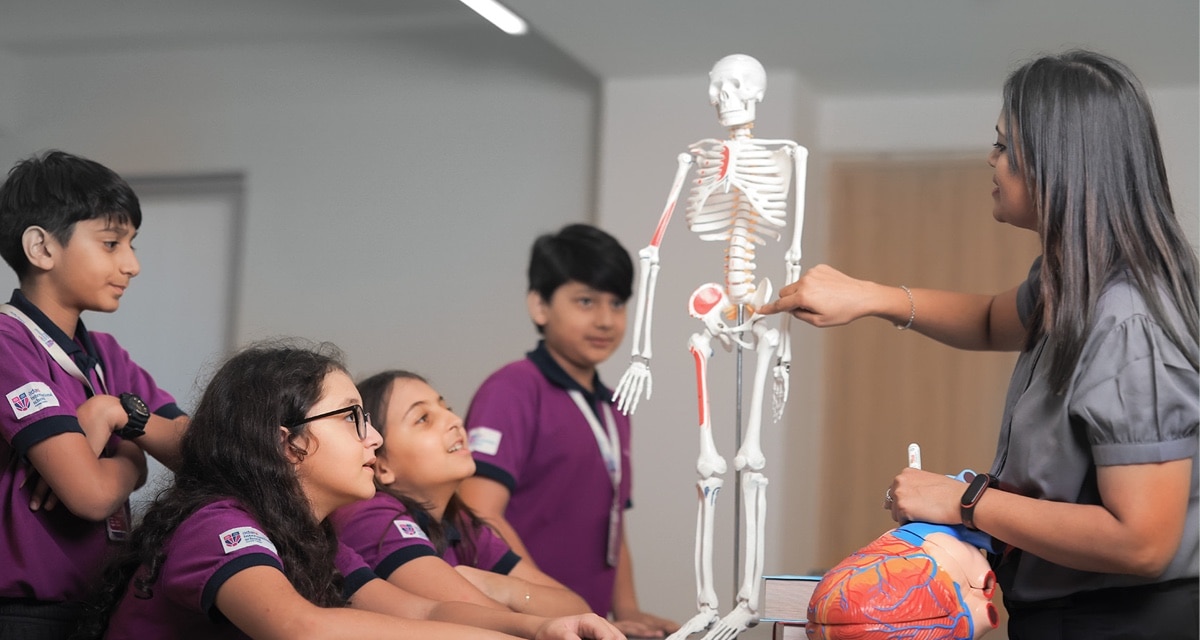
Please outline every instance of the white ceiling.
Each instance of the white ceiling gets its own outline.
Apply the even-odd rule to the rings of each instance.
[[[552,0],[508,0],[508,5],[529,18],[537,30],[602,77],[705,71],[725,53],[741,52],[755,56],[769,68],[791,68],[822,93],[842,94],[947,91],[994,89],[1016,63],[1038,53],[1074,47],[1096,48],[1128,63],[1147,84],[1195,86],[1200,75],[1200,4],[1195,0],[604,0],[589,2]]]
[[[1200,3],[1193,0],[637,0],[508,0],[508,5],[531,23],[535,37],[545,38],[600,78],[704,73],[718,57],[735,51],[755,55],[770,69],[789,68],[823,94],[952,92],[994,89],[1012,65],[1037,53],[1079,46],[1101,50],[1124,60],[1151,86],[1195,86],[1200,78]],[[353,36],[394,36],[439,29],[479,29],[481,20],[454,0],[0,0],[0,51],[18,55],[98,49],[164,47],[228,41]]]

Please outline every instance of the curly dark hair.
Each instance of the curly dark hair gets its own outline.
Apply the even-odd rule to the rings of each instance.
[[[180,524],[199,509],[215,501],[232,498],[256,519],[279,552],[287,579],[302,596],[320,607],[346,606],[342,593],[343,578],[333,564],[338,545],[330,523],[317,521],[304,494],[295,469],[280,440],[279,427],[301,421],[320,397],[326,376],[335,371],[346,372],[339,349],[327,343],[313,345],[290,339],[256,343],[227,360],[209,381],[182,442],[182,462],[172,486],[160,494],[130,538],[128,546],[106,567],[101,588],[75,638],[96,638],[102,636],[115,609],[128,588],[135,597],[151,597],[165,558],[164,546]],[[304,455],[291,441],[305,432],[306,424],[293,427],[286,446],[295,454]]]

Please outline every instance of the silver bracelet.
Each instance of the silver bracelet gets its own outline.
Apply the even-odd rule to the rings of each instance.
[[[902,325],[898,324],[894,324],[894,327],[898,330],[907,330],[911,328],[915,319],[915,304],[912,293],[908,287],[904,285],[898,285],[907,295],[910,305],[910,315],[906,324]]]

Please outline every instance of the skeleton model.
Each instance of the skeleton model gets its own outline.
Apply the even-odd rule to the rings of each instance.
[[[756,104],[763,99],[766,81],[764,68],[752,57],[736,54],[720,59],[710,71],[709,96],[718,113],[720,123],[731,131],[728,140],[706,139],[693,144],[679,156],[676,176],[665,208],[649,245],[639,252],[639,278],[631,363],[614,392],[621,410],[631,415],[642,396],[651,397],[651,323],[655,285],[659,268],[659,248],[690,167],[697,166],[686,210],[687,226],[703,240],[726,243],[724,284],[708,283],[698,287],[689,299],[689,314],[703,322],[703,330],[690,336],[689,346],[697,370],[700,436],[697,528],[695,566],[699,612],[671,638],[683,638],[712,627],[705,639],[728,640],[756,623],[763,566],[766,476],[761,472],[766,464],[760,443],[764,387],[773,361],[774,419],[781,418],[788,389],[788,377],[791,355],[786,313],[781,329],[768,328],[755,310],[772,296],[769,279],[754,283],[755,247],[780,238],[788,220],[787,199],[794,171],[797,193],[796,220],[791,246],[785,255],[787,284],[799,278],[807,149],[790,140],[756,140],[751,136]],[[734,460],[744,492],[746,539],[744,573],[734,609],[720,620],[712,572],[714,508],[727,463],[718,453],[713,440],[709,400],[707,369],[714,338],[728,351],[735,344],[756,351],[756,367],[745,439]]]

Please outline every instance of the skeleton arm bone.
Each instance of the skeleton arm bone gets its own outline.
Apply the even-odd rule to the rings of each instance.
[[[801,242],[804,222],[806,174],[808,150],[804,147],[792,143],[788,151],[792,157],[795,174],[795,223],[792,241],[785,257],[787,264],[787,278],[785,286],[794,282],[800,277]]]
[[[621,378],[613,394],[619,410],[628,415],[633,415],[644,390],[647,400],[652,394],[652,381],[649,365],[652,356],[651,335],[654,294],[659,268],[659,248],[677,203],[687,173],[694,161],[690,153],[682,153],[677,156],[677,170],[667,202],[650,243],[639,252],[639,279],[635,315],[631,363]]]
[[[792,156],[795,175],[795,222],[791,244],[785,255],[785,287],[799,280],[801,272],[801,242],[804,222],[806,175],[808,150],[804,147],[791,142],[787,152]],[[782,418],[789,390],[790,366],[792,358],[790,328],[791,314],[783,314],[780,324],[780,335],[779,358],[774,369],[773,406],[773,418],[777,422]]]

